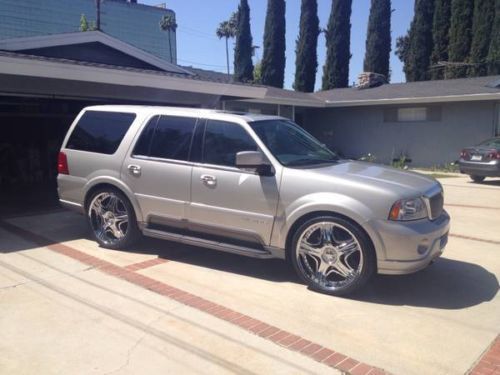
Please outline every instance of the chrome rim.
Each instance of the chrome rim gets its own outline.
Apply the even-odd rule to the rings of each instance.
[[[90,205],[88,213],[92,229],[97,237],[106,245],[112,245],[116,243],[126,235],[128,228],[129,219],[127,209],[124,203],[115,193],[104,192],[95,196]]]
[[[297,244],[296,254],[297,258],[297,263],[300,269],[305,276],[323,289],[333,290],[348,286],[354,282],[359,276],[363,267],[363,254],[359,243],[356,237],[345,227],[339,224],[332,222],[318,222],[308,227],[301,235]]]

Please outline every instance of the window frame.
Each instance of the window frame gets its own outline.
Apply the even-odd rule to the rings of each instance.
[[[123,144],[123,142],[132,127],[132,126],[137,119],[139,115],[135,112],[121,111],[86,109],[77,118],[75,123],[67,137],[64,143],[64,148],[73,152],[83,152],[101,155],[106,156],[113,156],[117,154]],[[68,147],[71,139],[85,115],[92,112],[97,113],[128,115],[133,115],[132,120],[128,126],[117,146],[113,153],[107,153],[96,151],[87,150],[76,148]]]
[[[231,166],[218,164],[214,164],[205,162],[205,148],[206,132],[208,125],[208,121],[214,121],[228,123],[238,127],[244,131],[255,144],[257,148],[257,150],[265,154],[253,135],[243,126],[240,123],[223,119],[205,118],[204,124],[203,135],[201,142],[201,153],[200,162],[196,163],[201,165],[202,167],[207,168],[219,170],[234,171],[234,172],[250,174],[258,175],[258,172],[251,170],[238,168],[237,166]]]
[[[146,118],[143,123],[136,136],[131,146],[129,154],[129,158],[135,159],[168,163],[176,164],[191,165],[194,163],[191,160],[194,137],[197,131],[198,127],[204,125],[204,119],[198,116],[184,116],[176,114],[154,113]],[[142,135],[146,129],[152,119],[158,116],[155,126],[155,130],[162,117],[181,117],[195,120],[195,124],[192,132],[188,151],[187,160],[183,160],[166,158],[157,157],[149,155],[140,155],[134,153],[136,147]],[[149,146],[148,153],[150,153],[151,149],[151,143]]]

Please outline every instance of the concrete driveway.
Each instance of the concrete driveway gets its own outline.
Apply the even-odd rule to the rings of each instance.
[[[150,239],[146,239],[128,252],[104,250],[88,239],[83,217],[65,211],[3,219],[0,224],[0,373],[136,373],[332,373],[343,371],[355,374],[375,374],[384,371],[397,374],[463,374],[474,368],[500,332],[500,299],[498,295],[500,270],[500,180],[477,184],[470,183],[466,177],[444,178],[446,208],[452,216],[451,237],[444,256],[426,270],[407,276],[377,276],[360,295],[350,298],[336,298],[309,291],[280,260],[263,261]],[[476,368],[477,373],[493,373],[496,364],[486,361]]]

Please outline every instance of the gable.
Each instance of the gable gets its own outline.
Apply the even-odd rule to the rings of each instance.
[[[123,52],[99,42],[90,42],[77,44],[36,48],[16,51],[24,54],[80,61],[111,65],[125,67],[129,67],[142,69],[162,71],[162,69]]]

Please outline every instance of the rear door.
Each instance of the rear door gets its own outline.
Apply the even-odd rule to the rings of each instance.
[[[150,224],[171,225],[179,225],[180,221],[186,218],[186,206],[189,202],[192,167],[192,163],[188,161],[193,134],[197,123],[197,118],[178,116],[157,115],[152,117],[143,129],[134,146],[124,162],[122,169],[122,180],[131,188],[137,199],[145,221]]]
[[[213,120],[207,120],[204,135],[201,140],[202,146],[201,163],[196,164],[193,169],[192,180],[192,199],[189,209],[188,217],[190,227],[193,231],[209,233],[225,237],[230,237],[244,241],[265,245],[269,244],[270,238],[278,201],[278,182],[276,176],[261,176],[251,170],[238,169],[235,165],[236,153],[243,151],[256,151],[259,147],[242,125],[236,123]]]

